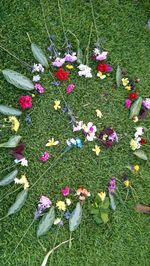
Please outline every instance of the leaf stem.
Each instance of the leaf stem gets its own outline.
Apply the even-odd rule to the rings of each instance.
[[[0,202],[4,200],[3,199],[9,195],[13,194],[14,193],[20,189],[20,187],[16,187],[18,188],[13,191],[9,193],[8,192],[12,189],[9,189],[5,195],[0,199]]]
[[[72,232],[70,232],[69,245],[69,249],[71,249],[72,245],[72,241],[71,243],[72,239],[71,236],[72,238]]]
[[[90,32],[89,37],[88,44],[86,48],[86,65],[88,65],[88,61],[89,51],[90,42],[92,33],[93,23],[92,23],[90,28]]]
[[[27,31],[27,36],[31,45],[32,42],[29,34]]]
[[[93,20],[95,28],[97,39],[98,42],[99,38],[97,27],[95,18],[93,5],[92,0],[90,0],[91,9],[92,13]]]
[[[62,27],[64,36],[66,42],[68,42],[66,34],[64,25],[62,15],[60,3],[60,1],[58,0],[58,5],[60,17]]]

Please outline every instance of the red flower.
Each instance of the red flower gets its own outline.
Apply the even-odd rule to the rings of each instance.
[[[31,96],[20,96],[18,100],[18,102],[21,108],[24,109],[28,109],[32,107],[32,100]]]
[[[59,70],[53,74],[59,79],[57,80],[68,80],[68,76],[69,72],[64,70],[65,69],[59,68]]]
[[[108,66],[106,63],[99,63],[97,66],[97,70],[103,72],[107,72]]]
[[[146,144],[146,140],[143,138],[141,138],[140,143],[142,145]]]
[[[129,99],[132,100],[136,100],[138,96],[136,92],[133,92],[129,94]]]

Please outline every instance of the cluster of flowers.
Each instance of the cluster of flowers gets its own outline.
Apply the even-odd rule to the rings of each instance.
[[[130,144],[131,149],[134,151],[140,148],[142,146],[140,145],[144,145],[146,143],[146,139],[141,136],[144,134],[144,128],[142,127],[138,127],[137,126],[136,131],[134,135],[134,139],[131,139]]]
[[[112,69],[112,66],[108,65],[105,61],[107,58],[108,52],[106,51],[100,51],[102,50],[98,48],[94,48],[92,56],[92,59],[95,61],[100,61],[100,64],[99,62],[96,68],[98,72],[97,71],[97,76],[101,79],[105,79],[106,77],[106,73],[108,76],[110,71],[111,73]]]

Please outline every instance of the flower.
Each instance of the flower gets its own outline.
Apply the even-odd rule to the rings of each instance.
[[[68,94],[72,92],[75,86],[74,84],[69,84],[66,89],[66,93]]]
[[[73,54],[66,54],[65,56],[65,60],[66,62],[70,62],[71,63],[76,61],[77,59],[76,53],[71,53]]]
[[[71,215],[72,214],[68,211],[67,210],[64,214],[64,217],[67,219],[69,219]]]
[[[139,149],[141,145],[140,144],[137,140],[133,139],[131,139],[130,144],[131,149],[134,151],[137,149]]]
[[[83,201],[84,199],[85,201],[86,197],[89,197],[91,195],[89,191],[88,191],[84,188],[78,188],[75,194],[75,195],[79,196],[79,200]]]
[[[113,145],[114,144],[117,142],[118,142],[118,137],[116,132],[111,128],[107,128],[103,130],[98,134],[100,135],[97,135],[97,139],[100,140],[101,143],[105,146],[109,148],[111,148]]]
[[[41,85],[42,84],[36,83],[34,86],[35,90],[39,93],[42,94],[46,91],[45,90]]]
[[[49,154],[48,152],[44,152],[40,157],[39,159],[40,161],[44,161],[44,162],[48,160],[50,155]]]
[[[72,65],[67,64],[65,67],[70,70],[74,68],[74,66]]]
[[[15,116],[10,116],[9,118],[9,122],[11,122],[12,123],[11,130],[17,132],[19,128],[20,124],[18,120]]]
[[[96,109],[96,113],[97,117],[102,118],[103,117],[102,112],[98,109]]]
[[[94,151],[96,153],[97,157],[101,151],[100,147],[97,145],[94,146],[96,147],[91,150]]]
[[[55,81],[51,82],[52,85],[56,87],[60,86],[60,81]]]
[[[127,86],[129,83],[129,82],[128,78],[122,78],[122,82],[123,86]]]
[[[56,218],[54,221],[54,225],[56,225],[60,224],[61,220],[61,218]]]
[[[86,65],[82,64],[80,64],[77,68],[81,71],[78,72],[79,76],[85,76],[87,78],[91,78],[92,76],[91,72],[91,68]]]
[[[142,104],[145,108],[149,110],[150,108],[150,98],[145,98],[147,99],[143,100]]]
[[[137,98],[138,97],[136,92],[132,92],[129,94],[129,98],[132,102],[132,100],[136,100]]]
[[[102,61],[108,58],[107,57],[108,52],[103,51],[103,52],[96,56],[96,60],[98,61]]]
[[[107,64],[103,62],[104,63],[99,63],[97,66],[97,70],[101,72],[111,72],[112,71],[112,67]]]
[[[128,179],[124,181],[124,184],[126,188],[129,188],[130,187],[130,183]]]
[[[105,192],[102,192],[98,193],[98,195],[102,201],[103,202],[105,200],[106,194]]]
[[[144,138],[140,138],[142,139],[138,142],[142,145],[146,144],[146,140]]]
[[[125,108],[128,109],[130,108],[132,101],[130,99],[126,99],[125,102]]]
[[[38,207],[35,213],[35,214],[34,218],[37,219],[43,212],[46,208],[50,208],[50,207],[52,204],[51,200],[47,197],[42,195],[39,201]]]
[[[92,141],[96,138],[95,134],[97,130],[95,124],[94,126],[92,122],[90,122],[86,125],[85,123],[82,127],[83,131],[85,136],[88,141]]]
[[[32,121],[30,114],[27,114],[25,118],[25,121],[27,125],[29,125],[33,122]]]
[[[132,118],[133,122],[136,122],[134,123],[138,122],[139,118],[138,120],[138,116],[135,116]]]
[[[140,168],[139,165],[136,165],[132,168],[137,172],[138,172]]]
[[[83,121],[78,121],[80,122],[76,122],[76,125],[73,125],[73,132],[76,132],[81,130],[83,126]]]
[[[27,162],[26,158],[21,158],[23,159],[15,159],[14,161],[17,165],[19,162],[22,166],[26,166],[27,168],[28,164],[28,160]]]
[[[61,193],[64,195],[62,196],[66,196],[65,197],[69,195],[70,191],[70,188],[68,186],[64,187],[61,191]]]
[[[144,133],[144,128],[142,127],[136,127],[136,131],[134,135],[136,139],[137,137],[138,139],[138,137],[143,135]]]
[[[32,97],[31,97],[27,95],[28,96],[20,96],[18,100],[18,102],[21,108],[24,109],[30,109],[32,106]]]
[[[106,77],[105,73],[104,75],[100,70],[97,74],[97,76],[101,79],[105,79]]]
[[[14,179],[15,183],[16,184],[20,184],[24,186],[24,190],[28,188],[29,187],[29,183],[25,175],[22,175],[20,179],[16,178]]]
[[[130,86],[125,86],[125,87],[129,92],[131,90],[131,86],[129,85]]]
[[[36,64],[34,63],[32,71],[33,73],[36,72],[44,72],[44,69],[42,65],[40,64]]]
[[[33,80],[32,78],[33,82],[36,82],[40,80],[41,79],[39,75],[37,75],[33,76]]]
[[[60,104],[60,100],[55,100],[54,103],[54,109],[57,110],[61,108]]]
[[[73,147],[82,148],[82,143],[81,139],[77,137],[76,139],[73,138],[66,140],[67,146],[71,148]]]
[[[48,147],[55,146],[59,144],[59,141],[55,141],[53,137],[52,139],[49,139],[47,144],[45,145]]]
[[[9,153],[13,156],[18,160],[25,158],[24,157],[23,153],[25,148],[25,145],[23,143],[19,143],[21,144],[18,144],[18,146],[12,149],[11,149]]]
[[[116,186],[116,182],[114,177],[111,177],[108,187],[109,194],[110,192],[111,194],[114,193]]]
[[[59,210],[65,211],[66,209],[66,205],[64,201],[57,201],[56,206]]]
[[[61,58],[57,57],[53,63],[52,61],[52,65],[59,68],[60,67],[65,63],[65,58]]]
[[[72,202],[71,201],[69,198],[64,199],[66,200],[67,207],[68,206],[70,206]]]
[[[59,68],[59,70],[53,74],[59,79],[57,80],[68,80],[68,78],[69,72],[64,70],[65,69]]]

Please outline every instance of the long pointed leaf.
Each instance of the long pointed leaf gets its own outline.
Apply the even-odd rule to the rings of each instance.
[[[3,74],[6,80],[11,84],[20,89],[26,90],[29,91],[34,89],[34,86],[30,79],[29,79],[23,75],[15,71],[8,69],[6,69],[2,71]]]
[[[41,64],[46,67],[50,66],[49,65],[46,57],[42,49],[34,43],[32,43],[31,46],[32,52],[35,59]]]
[[[141,150],[138,150],[133,153],[133,154],[140,158],[140,159],[147,160],[148,160],[148,158],[145,152]]]
[[[80,203],[78,202],[76,205],[76,207],[72,213],[69,219],[69,228],[70,232],[75,231],[80,224],[81,223],[82,215],[82,207]]]
[[[37,230],[37,237],[39,237],[46,234],[52,226],[54,222],[55,218],[55,207],[54,209],[53,205],[47,213],[45,213],[40,222]]]
[[[26,190],[22,190],[18,195],[16,199],[16,200],[9,209],[7,214],[8,216],[16,213],[22,208],[26,201],[28,193],[28,189],[24,189]]]
[[[0,147],[9,148],[15,148],[19,143],[22,137],[20,136],[14,136],[10,137],[10,138],[7,142],[0,144]]]
[[[120,66],[118,66],[116,72],[116,81],[117,87],[119,87],[121,83],[122,76],[122,72]]]
[[[110,205],[113,211],[114,210],[115,211],[116,210],[116,206],[115,202],[114,197],[111,193],[109,193],[110,203]]]
[[[11,107],[9,107],[5,105],[0,104],[0,113],[4,115],[8,115],[11,116],[11,115],[15,116],[19,116],[23,113],[21,111]]]
[[[1,181],[0,179],[0,186],[4,186],[9,184],[14,181],[14,179],[17,175],[18,174],[18,170],[15,170],[5,176]]]
[[[131,119],[135,116],[138,116],[139,115],[142,104],[142,99],[140,96],[131,106],[130,110],[130,114],[129,118]]]

